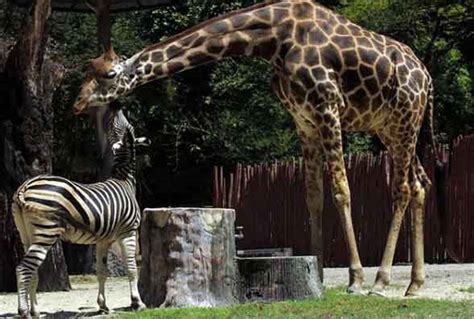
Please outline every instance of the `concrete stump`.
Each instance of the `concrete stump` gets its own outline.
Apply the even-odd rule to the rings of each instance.
[[[237,263],[239,274],[239,298],[241,302],[269,302],[287,300],[294,300],[310,298],[318,298],[322,297],[324,289],[318,271],[318,261],[316,256],[280,256],[278,257],[259,257],[237,258]]]
[[[162,208],[158,209],[146,209],[142,223],[141,232],[142,266],[140,272],[139,289],[143,300],[148,307],[153,307],[222,306],[235,304],[237,301],[235,297],[236,291],[235,241],[234,234],[235,211],[231,209],[197,208]]]

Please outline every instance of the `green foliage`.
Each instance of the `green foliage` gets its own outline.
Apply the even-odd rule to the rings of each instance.
[[[470,301],[460,302],[419,299],[403,300],[379,298],[372,296],[355,296],[338,289],[327,289],[325,298],[319,300],[313,299],[298,301],[290,301],[266,304],[251,303],[225,308],[153,309],[146,310],[137,314],[127,313],[114,314],[114,318],[217,318],[381,318],[469,318],[474,316],[474,302]]]

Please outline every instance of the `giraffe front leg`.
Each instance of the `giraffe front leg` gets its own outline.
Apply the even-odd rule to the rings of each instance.
[[[416,296],[418,293],[424,282],[425,277],[424,264],[424,234],[423,230],[424,220],[425,198],[429,190],[431,183],[424,170],[417,156],[415,160],[414,166],[412,166],[412,183],[411,188],[412,196],[410,204],[411,208],[411,248],[413,263],[412,265],[411,280],[410,284],[405,294],[407,296]]]
[[[142,301],[138,289],[138,281],[136,259],[136,242],[137,238],[135,230],[131,235],[121,240],[120,243],[123,257],[127,267],[129,281],[131,294],[131,309],[138,311],[145,309],[146,305]]]
[[[111,244],[106,242],[101,242],[96,245],[96,260],[97,276],[99,285],[99,289],[98,293],[97,302],[99,306],[99,311],[102,313],[109,313],[109,309],[106,305],[105,290],[105,283],[107,279],[108,273],[107,264],[107,260],[108,250]]]
[[[310,214],[310,230],[311,234],[310,247],[310,253],[318,257],[318,269],[321,282],[323,279],[323,250],[322,215],[324,202],[323,181],[323,154],[318,130],[311,126],[297,123],[298,133],[301,141],[303,154],[304,158],[305,172],[306,202],[308,210]]]
[[[333,201],[340,215],[345,239],[349,252],[350,265],[349,272],[349,285],[347,289],[348,293],[362,294],[362,287],[364,280],[363,270],[358,251],[353,225],[351,213],[351,204],[350,191],[346,174],[343,155],[341,127],[338,110],[338,104],[334,103],[328,103],[317,108],[321,112],[320,116],[316,116],[319,121],[318,126],[320,133],[324,154],[329,165],[331,176],[331,186]]]

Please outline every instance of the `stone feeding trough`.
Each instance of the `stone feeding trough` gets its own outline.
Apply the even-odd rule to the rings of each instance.
[[[291,256],[291,250],[265,250],[262,257],[262,250],[240,251],[237,257],[235,242],[242,234],[235,235],[235,213],[234,209],[214,208],[158,208],[145,210],[141,228],[142,265],[140,272],[139,289],[144,302],[150,307],[226,306],[249,301],[265,302],[311,298],[321,298],[323,289],[318,270],[318,261],[316,256]]]

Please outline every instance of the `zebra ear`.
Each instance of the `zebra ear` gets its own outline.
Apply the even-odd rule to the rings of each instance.
[[[151,145],[151,140],[149,138],[145,137],[138,137],[140,138],[135,138],[135,145],[138,146],[143,146],[147,147]]]

